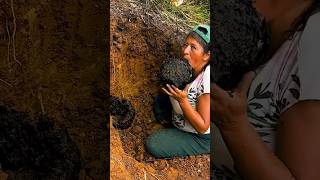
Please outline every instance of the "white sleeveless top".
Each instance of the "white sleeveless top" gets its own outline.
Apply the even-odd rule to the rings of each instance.
[[[209,95],[210,91],[210,65],[207,65],[207,66],[196,78],[190,85],[188,89],[188,100],[193,108],[196,109],[196,106],[198,98],[199,97],[203,94],[208,93]],[[178,102],[174,98],[170,97],[170,100],[173,107],[172,120],[174,126],[184,131],[190,132],[193,133],[198,133],[188,121],[184,118],[182,110]],[[207,131],[203,134],[210,134],[210,126]]]

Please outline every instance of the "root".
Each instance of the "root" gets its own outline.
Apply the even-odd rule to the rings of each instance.
[[[38,97],[40,102],[42,114],[45,114],[44,105],[43,104],[43,100],[41,90],[42,89],[40,86],[38,93]]]
[[[16,25],[16,19],[14,10],[13,5],[13,0],[11,0],[11,7],[13,18],[13,22],[14,28],[12,36],[12,41],[13,53],[13,57],[16,62],[21,66],[22,65],[21,62],[16,59],[15,45],[15,41]]]
[[[13,87],[11,84],[2,79],[0,79],[0,81],[11,87]]]
[[[10,66],[10,52],[11,38],[8,25],[8,20],[6,17],[6,27],[8,38],[7,53],[7,58],[9,69],[10,70],[11,69]]]

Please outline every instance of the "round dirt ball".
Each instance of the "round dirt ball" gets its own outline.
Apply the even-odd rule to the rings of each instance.
[[[165,84],[173,85],[177,87],[181,90],[183,90],[187,84],[191,83],[194,79],[195,74],[194,76],[193,70],[190,64],[184,59],[173,58],[165,60],[162,64],[161,63],[159,75],[160,85],[164,87],[167,85]]]
[[[113,121],[112,123],[115,128],[122,130],[129,128],[132,125],[134,117],[135,117],[135,110],[130,102],[130,101],[115,96],[111,96],[110,99],[110,113],[113,117]]]
[[[221,1],[213,1],[211,5],[215,8],[212,14],[212,48],[211,73],[211,80],[221,87],[226,90],[230,90],[236,87],[236,86],[242,78],[245,73],[251,70],[254,70],[265,62],[263,52],[269,44],[270,38],[264,25],[265,24],[258,15],[255,9],[252,5],[252,2],[248,0],[225,0]]]

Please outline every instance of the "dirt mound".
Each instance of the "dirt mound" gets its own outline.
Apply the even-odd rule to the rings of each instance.
[[[166,171],[159,174],[157,172],[154,168],[147,164],[139,162],[135,159],[127,154],[126,154],[122,148],[111,148],[110,167],[112,171],[110,171],[110,179],[145,179],[155,179],[153,180],[160,179],[177,179],[179,174],[178,171],[171,168],[166,169]],[[119,133],[115,128],[111,127],[110,130],[110,146],[113,147],[122,147],[123,145],[120,138]]]
[[[148,177],[156,179],[209,179],[209,156],[202,156],[182,158],[177,158],[161,160],[155,159],[145,151],[144,144],[146,137],[159,128],[164,128],[160,124],[156,122],[153,112],[153,106],[155,97],[159,94],[159,85],[157,74],[163,61],[169,58],[179,57],[181,49],[180,45],[185,36],[174,28],[161,24],[161,21],[153,22],[152,15],[148,16],[144,8],[134,3],[123,0],[115,0],[111,2],[111,11],[110,26],[111,33],[110,46],[110,61],[111,95],[120,97],[129,100],[137,112],[131,127],[125,130],[119,131],[119,135],[122,143],[114,143],[111,137],[111,161],[114,153],[120,153],[119,164],[126,164],[121,158],[129,158],[133,165],[126,165],[126,171],[134,180],[136,172],[140,173],[139,178],[144,178],[144,172],[135,170],[134,168],[127,168],[141,165],[153,168],[150,172],[156,175],[157,178],[148,175],[148,169],[146,172]],[[113,179],[121,179],[126,174],[118,174],[114,173]],[[118,170],[111,166],[111,173]],[[122,150],[125,154],[119,152]]]
[[[0,150],[0,162],[2,169],[14,171],[24,168],[34,172],[27,179],[78,179],[80,170],[80,155],[77,147],[70,137],[67,131],[55,128],[51,120],[45,115],[40,115],[35,126],[30,123],[30,119],[26,114],[14,111],[0,106],[0,139],[1,143]]]

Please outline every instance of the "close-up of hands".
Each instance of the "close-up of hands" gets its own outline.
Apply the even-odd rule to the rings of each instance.
[[[213,121],[219,128],[223,128],[225,130],[231,130],[238,127],[244,119],[247,119],[247,92],[253,79],[254,79],[255,75],[254,71],[250,71],[245,74],[242,79],[239,83],[236,88],[231,91],[226,91],[221,88],[215,83],[211,83],[211,103],[212,101],[211,110],[213,113]]]
[[[187,91],[189,87],[189,85],[188,85],[182,90],[181,90],[175,86],[173,85],[166,84],[166,88],[163,87],[161,88],[163,92],[177,100],[179,103],[183,101],[188,100],[187,97],[188,92]]]

